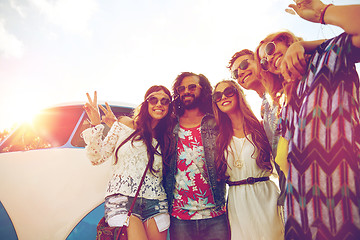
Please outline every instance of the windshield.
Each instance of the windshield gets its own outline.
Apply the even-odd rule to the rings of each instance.
[[[81,134],[83,131],[91,126],[87,118],[86,114],[85,114],[71,142],[72,145],[76,147],[85,147],[85,143],[82,137],[81,138]],[[126,107],[111,106],[112,111],[117,118],[121,116],[131,116],[134,109]],[[103,125],[105,126],[103,134],[105,136],[109,130],[109,127],[104,124]],[[101,111],[100,110],[101,116],[103,116],[103,112]]]
[[[69,140],[71,137],[71,143],[67,144],[66,147],[85,147],[84,141],[81,137],[81,132],[90,126],[82,106],[68,106],[66,107],[58,107],[44,110],[38,115],[31,124],[23,124],[4,141],[0,146],[0,153],[7,152],[23,151],[48,148],[59,147],[64,146]],[[111,106],[113,112],[117,118],[124,115],[129,116],[132,114],[133,108],[115,106]],[[106,135],[109,128],[105,125],[104,135]],[[72,135],[75,129],[76,130],[73,136]],[[100,115],[103,115],[102,110]]]
[[[27,150],[57,147],[64,145],[67,141],[72,133],[83,111],[82,107],[56,107],[58,108],[53,108],[42,111],[34,120],[31,124],[22,124],[0,147],[0,152],[26,151]]]

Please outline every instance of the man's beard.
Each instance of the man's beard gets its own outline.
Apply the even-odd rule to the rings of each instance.
[[[185,94],[187,95],[183,95],[181,98],[182,105],[185,107],[183,108],[189,110],[197,108],[200,106],[200,99],[199,97],[195,97],[195,95],[193,94]],[[190,100],[184,101],[184,98],[190,96],[194,99]]]

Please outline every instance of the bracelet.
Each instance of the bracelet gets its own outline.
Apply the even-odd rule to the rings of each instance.
[[[324,20],[324,16],[326,11],[328,7],[332,6],[334,4],[329,4],[325,6],[325,7],[321,12],[320,19],[320,23],[325,25],[326,24]]]

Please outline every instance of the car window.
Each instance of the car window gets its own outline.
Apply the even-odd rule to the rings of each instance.
[[[60,107],[48,109],[41,112],[34,120],[31,124],[24,124],[17,129],[11,136],[2,143],[0,147],[0,152],[7,152],[22,151],[56,147],[60,147],[66,143],[71,135],[83,111],[82,107],[76,106],[71,107]]]
[[[87,118],[86,113],[83,117],[82,121],[77,130],[71,142],[72,145],[76,147],[85,147],[85,143],[82,137],[81,138],[81,134],[83,131],[91,126]],[[111,106],[111,108],[116,117],[118,118],[121,116],[131,116],[133,111],[133,109],[132,108],[113,106]],[[104,123],[105,128],[103,134],[105,137],[109,129]],[[103,115],[102,111],[101,110],[101,115]]]

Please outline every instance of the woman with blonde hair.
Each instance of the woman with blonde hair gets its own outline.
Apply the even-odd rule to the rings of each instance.
[[[213,94],[213,108],[216,121],[219,127],[219,134],[216,141],[217,152],[216,165],[219,177],[226,179],[229,186],[228,201],[228,212],[232,239],[283,239],[283,225],[277,203],[280,192],[278,187],[270,178],[273,168],[271,149],[263,127],[251,110],[245,99],[244,94],[240,87],[236,82],[229,80],[225,80],[220,82],[215,86]]]
[[[271,52],[271,40],[264,41],[259,47],[259,57],[269,63],[269,71],[276,73],[279,69],[289,88],[286,94],[286,103],[281,111],[281,127],[282,137],[288,141],[288,156],[289,172],[287,180],[285,211],[286,218],[285,227],[285,239],[358,239],[360,235],[360,213],[359,209],[360,195],[360,172],[359,168],[360,156],[360,102],[359,77],[354,64],[360,63],[360,25],[355,23],[360,23],[360,5],[350,5],[336,6],[332,4],[325,4],[319,0],[299,0],[294,4],[288,5],[303,19],[316,23],[331,24],[342,28],[344,32],[337,36],[322,42],[319,46],[313,42],[302,41],[296,42],[289,46],[283,41],[275,41],[275,49]],[[288,65],[294,60],[287,55],[295,47],[303,46],[303,53],[313,51],[306,67],[306,71],[299,79],[292,76],[292,68]]]

